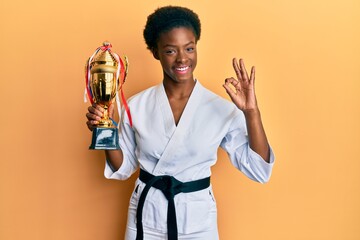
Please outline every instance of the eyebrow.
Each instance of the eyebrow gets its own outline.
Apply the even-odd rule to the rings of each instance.
[[[164,48],[167,47],[178,47],[175,45],[167,44],[163,46]],[[191,41],[184,45],[185,46],[189,46],[187,45],[195,44],[195,42],[193,41]]]

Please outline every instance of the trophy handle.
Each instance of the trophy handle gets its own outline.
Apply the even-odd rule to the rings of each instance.
[[[129,64],[128,59],[126,55],[124,55],[124,61],[122,58],[118,57],[120,64],[119,62],[120,68],[120,72],[119,76],[117,80],[118,84],[118,92],[122,87],[127,77],[128,73],[128,68]]]
[[[125,67],[125,72],[123,82],[124,83],[128,74],[128,70],[129,64],[128,58],[125,54],[124,56],[125,64],[124,69]]]

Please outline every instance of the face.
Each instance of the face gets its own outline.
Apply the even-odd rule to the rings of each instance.
[[[157,49],[153,53],[156,59],[158,59],[161,63],[164,75],[164,81],[173,81],[179,83],[181,83],[189,81],[193,81],[193,72],[196,66],[197,61],[196,40],[194,33],[190,29],[183,27],[178,27],[180,28],[175,28],[166,33],[162,33],[157,43]]]

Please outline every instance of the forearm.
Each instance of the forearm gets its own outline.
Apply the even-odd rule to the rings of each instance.
[[[270,151],[269,146],[263,125],[261,119],[261,117],[260,112],[258,108],[250,110],[244,111],[248,133],[249,138],[249,142],[250,148],[261,156],[266,162],[270,162]]]
[[[106,159],[107,159],[113,168],[117,170],[118,169],[121,167],[123,160],[123,154],[121,150],[105,150]]]

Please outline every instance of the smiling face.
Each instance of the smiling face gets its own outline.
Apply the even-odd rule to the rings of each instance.
[[[157,43],[157,49],[153,50],[154,57],[159,60],[162,66],[164,77],[164,81],[170,81],[178,83],[185,83],[193,80],[193,72],[196,66],[197,62],[196,39],[194,34],[192,30],[188,28],[182,27],[178,27],[166,32],[161,34]]]

